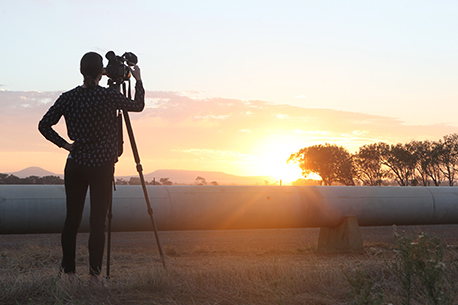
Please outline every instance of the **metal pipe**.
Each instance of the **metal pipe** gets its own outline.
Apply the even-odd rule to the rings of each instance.
[[[334,227],[340,224],[346,216],[355,216],[361,226],[443,224],[458,224],[458,188],[452,187],[356,187],[336,186],[330,187],[310,186],[147,186],[158,230],[202,230],[225,229],[290,228],[319,227]],[[65,191],[63,185],[0,185],[0,234],[43,233],[61,232],[65,216]],[[114,193],[112,231],[148,231],[152,230],[141,186],[125,186],[119,185]],[[89,209],[86,206],[80,231],[89,231]]]

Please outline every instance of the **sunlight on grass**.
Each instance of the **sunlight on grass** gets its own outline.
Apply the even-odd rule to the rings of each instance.
[[[319,255],[315,248],[304,243],[305,236],[312,235],[315,239],[318,232],[312,229],[298,230],[257,230],[197,232],[167,232],[164,247],[168,268],[164,269],[158,259],[153,245],[144,243],[152,238],[150,233],[114,233],[115,248],[112,254],[112,276],[102,287],[89,285],[86,273],[88,256],[85,243],[79,243],[77,266],[81,281],[73,283],[64,275],[59,279],[58,274],[61,252],[58,242],[58,234],[50,235],[55,241],[44,242],[42,237],[28,236],[19,241],[3,243],[0,253],[0,304],[213,304],[319,304],[323,305],[346,304],[379,304],[381,293],[385,303],[401,304],[405,297],[400,285],[396,262],[402,262],[399,255],[406,247],[409,253],[420,253],[416,250],[426,249],[425,254],[436,253],[437,243],[425,243],[419,249],[414,242],[418,240],[392,238],[390,242],[374,242],[365,244],[366,250],[364,254]],[[454,284],[453,280],[458,274],[453,262],[457,259],[457,245],[451,244],[443,248],[443,256],[434,265],[444,266],[442,288]],[[253,238],[258,239],[263,236],[277,241],[275,247],[265,247],[263,242],[253,246]],[[424,291],[412,290],[411,301],[424,298]],[[293,238],[297,243],[288,246],[292,234],[304,237],[300,240]],[[445,290],[452,299],[455,289]],[[180,243],[167,243],[180,238]],[[183,244],[191,239],[191,244]]]

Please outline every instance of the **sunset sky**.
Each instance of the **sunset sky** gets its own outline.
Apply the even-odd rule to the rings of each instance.
[[[3,30],[1,49],[2,65],[0,72],[0,172],[14,172],[29,166],[38,166],[59,174],[63,172],[66,153],[45,140],[37,131],[37,122],[60,94],[82,83],[78,62],[86,51],[95,51],[103,55],[110,50],[120,54],[130,50],[138,55],[147,96],[147,108],[143,113],[131,115],[145,173],[160,169],[213,170],[238,175],[271,175],[286,180],[299,170],[285,166],[287,156],[306,146],[328,142],[345,146],[352,152],[362,145],[380,141],[391,143],[428,139],[437,140],[445,135],[458,132],[458,39],[458,2],[454,1],[229,1],[18,1],[4,3],[0,11],[0,24]],[[126,152],[117,166],[118,175],[135,174],[135,167],[127,145]],[[57,128],[65,136],[63,119]]]

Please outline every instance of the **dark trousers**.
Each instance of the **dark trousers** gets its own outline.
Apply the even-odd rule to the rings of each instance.
[[[98,167],[87,167],[79,165],[70,158],[67,161],[65,169],[65,178],[66,204],[67,212],[64,226],[61,237],[62,248],[63,252],[62,267],[65,273],[76,273],[75,262],[76,242],[77,232],[81,222],[88,186],[90,191],[90,232],[88,244],[90,274],[99,275],[101,271],[104,250],[105,238],[105,226],[107,211],[112,199],[112,187],[114,170],[114,166],[112,163]]]

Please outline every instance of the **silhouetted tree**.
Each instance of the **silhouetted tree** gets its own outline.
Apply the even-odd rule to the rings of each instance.
[[[449,186],[454,186],[458,178],[458,134],[445,135],[440,141],[414,141],[404,144],[400,143],[391,145],[382,142],[362,146],[357,153],[353,154],[350,159],[348,152],[342,147],[328,144],[306,147],[291,155],[287,161],[297,163],[301,169],[304,177],[311,173],[315,173],[321,176],[323,185],[330,185],[335,182],[347,185],[354,185],[353,176],[361,181],[363,185],[382,185],[382,180],[393,179],[401,186],[414,186],[419,185],[428,186],[433,182],[436,187],[446,180]],[[295,185],[304,185],[304,181],[298,181]]]
[[[202,177],[198,176],[197,178],[196,176],[195,184],[200,185],[207,185],[206,179]]]
[[[354,171],[351,154],[343,147],[333,144],[325,143],[325,145],[321,145],[321,144],[303,148],[289,157],[288,162],[294,162],[298,164],[302,171],[303,176],[305,177],[311,173],[316,173],[321,177],[324,185],[332,185],[332,183],[337,182],[346,185],[354,185],[353,176],[354,178]]]
[[[30,177],[22,178],[21,180],[21,184],[43,184],[43,182],[41,178],[37,176],[28,176]]]
[[[365,145],[359,148],[359,151],[353,155],[353,161],[355,169],[357,179],[361,181],[363,185],[372,186],[380,186],[385,178],[389,176],[388,170],[382,167],[382,152],[386,145],[385,143],[375,143],[373,144]]]
[[[120,178],[117,178],[115,184],[118,185],[127,185],[128,183],[129,182],[124,179]]]
[[[174,184],[168,179],[170,178],[160,178],[160,183],[163,185],[170,185]]]
[[[435,186],[439,186],[442,182],[444,177],[440,169],[440,155],[443,151],[442,144],[436,141],[432,141],[434,142],[431,142],[430,151],[430,161],[426,169],[427,169],[427,173],[430,178],[434,182]]]
[[[455,180],[458,168],[458,134],[455,133],[450,135],[444,136],[442,140],[439,140],[440,150],[437,157],[438,157],[440,170],[444,177],[448,182],[449,186],[453,186],[455,184]]]
[[[64,184],[64,180],[58,176],[55,176],[51,175],[49,176],[45,176],[39,179],[40,182],[41,180],[41,184],[39,181],[40,184],[55,185]]]
[[[28,184],[64,184],[64,180],[58,176],[46,176],[42,177],[34,176],[29,176],[25,178],[20,178],[14,175],[4,174],[0,174],[0,184],[9,184],[13,185]]]
[[[410,144],[416,156],[416,166],[415,164],[416,172],[416,180],[420,182],[421,185],[426,186],[430,185],[431,179],[436,186],[440,185],[442,179],[442,175],[440,170],[438,154],[440,154],[442,150],[441,144],[434,142],[429,141],[411,141]]]
[[[141,181],[139,177],[130,177],[128,184],[131,185],[141,185]]]
[[[9,175],[8,174],[0,173],[0,184],[6,184],[6,179]]]
[[[417,162],[417,156],[414,151],[412,145],[399,143],[398,144],[392,145],[384,144],[382,148],[382,164],[388,167],[391,171],[392,175],[397,182],[401,186],[416,185],[415,174],[415,166]]]
[[[5,184],[23,184],[22,181],[22,179],[14,175],[8,175],[5,179]]]

